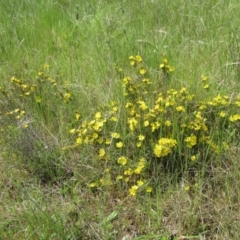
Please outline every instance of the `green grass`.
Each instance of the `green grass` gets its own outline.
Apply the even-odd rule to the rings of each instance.
[[[187,0],[166,1],[154,0],[133,1],[97,0],[86,1],[64,0],[21,1],[9,0],[8,3],[0,3],[0,78],[0,137],[1,149],[0,166],[1,170],[0,183],[0,239],[160,239],[239,239],[238,220],[240,193],[238,120],[232,122],[229,117],[239,113],[238,101],[240,68],[239,57],[239,29],[238,16],[240,5],[237,0],[226,1],[216,0],[209,1]],[[151,120],[172,120],[171,128],[163,124],[154,134],[141,123],[140,128],[133,132],[129,130],[128,120],[131,115],[141,121],[147,112],[141,111],[137,101],[144,100],[150,109],[156,106],[157,93],[162,92],[166,101],[173,93],[166,92],[173,87],[178,93],[185,86],[189,95],[194,94],[194,99],[181,102],[187,109],[186,113],[181,113],[170,107],[163,113],[151,118]],[[110,137],[110,146],[92,140],[93,144],[86,143],[85,139],[93,133],[92,119],[98,124],[103,117],[95,117],[98,111],[104,116],[112,114],[117,118],[116,122],[110,120],[97,132],[105,140]],[[143,66],[152,82],[147,90],[136,83],[143,78],[130,64],[129,57],[138,55],[143,57]],[[208,131],[183,130],[179,122],[189,125],[197,119],[196,113],[204,103],[207,107],[200,112],[206,120]],[[159,157],[153,152],[161,137],[177,139],[177,143],[166,156]],[[114,180],[121,174],[125,179],[124,171],[137,166],[142,156],[148,161],[141,174],[130,174],[128,182]],[[122,79],[129,75],[133,80],[133,86],[140,90],[129,96],[123,96]],[[170,63],[175,69],[173,73],[165,75],[159,67],[164,55]],[[145,180],[144,187],[151,186],[153,191],[149,194],[140,185],[135,197],[128,192],[140,180]],[[124,145],[123,149],[115,148],[116,139],[111,138],[111,132],[118,132]],[[185,139],[196,133],[197,144],[188,148]],[[227,103],[210,104],[219,94],[223,98],[228,95]],[[141,148],[135,147],[141,132],[147,139]],[[127,102],[132,103],[140,118],[125,108]],[[127,156],[128,163],[122,166],[116,161],[121,156]],[[208,89],[204,88],[201,76],[207,76]],[[75,144],[80,134],[85,144]],[[200,136],[210,136],[210,140],[200,141]],[[189,160],[193,154],[197,156],[196,162]],[[220,117],[221,110],[226,112],[226,117]],[[104,149],[105,155],[99,155],[99,149]],[[125,84],[126,90],[130,95],[129,85]],[[116,104],[118,110],[110,114]],[[178,105],[181,100],[175,99]]]

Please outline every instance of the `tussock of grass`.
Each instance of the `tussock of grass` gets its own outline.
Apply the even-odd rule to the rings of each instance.
[[[36,2],[10,0],[7,4],[1,2],[0,31],[1,42],[0,87],[0,132],[1,150],[0,239],[193,239],[239,239],[238,227],[239,197],[239,112],[240,102],[238,94],[239,86],[239,68],[238,19],[233,18],[239,11],[240,3],[221,1],[141,1],[137,3],[133,1],[55,1],[48,0]]]

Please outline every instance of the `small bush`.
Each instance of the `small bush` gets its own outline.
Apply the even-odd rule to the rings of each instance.
[[[240,105],[240,98],[232,99],[228,96],[224,96],[219,93],[217,96],[206,98],[197,97],[184,86],[177,89],[169,89],[161,87],[169,81],[174,69],[169,63],[165,56],[160,65],[160,80],[154,82],[150,79],[148,71],[140,55],[130,57],[130,63],[134,70],[131,75],[124,76],[121,82],[123,90],[123,96],[121,101],[113,101],[102,107],[89,119],[82,121],[79,127],[70,130],[74,140],[73,146],[79,149],[91,146],[90,155],[98,162],[98,166],[103,176],[99,179],[94,179],[88,186],[95,188],[120,186],[128,189],[129,194],[133,196],[142,191],[152,192],[151,181],[158,178],[166,173],[181,176],[193,170],[197,171],[201,170],[218,155],[223,154],[231,145],[233,139],[237,137],[236,131],[239,127],[240,116],[238,113]],[[207,77],[203,76],[198,83],[206,92],[209,86]]]

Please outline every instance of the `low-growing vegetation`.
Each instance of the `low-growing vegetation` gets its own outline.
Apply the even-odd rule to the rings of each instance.
[[[6,24],[1,26],[1,36],[10,39],[2,43],[2,55],[0,95],[0,114],[1,170],[0,239],[161,239],[239,239],[238,222],[240,183],[238,154],[239,149],[240,112],[238,43],[237,32],[238,25],[233,20],[229,29],[229,16],[239,10],[239,4],[234,1],[228,4],[218,1],[204,2],[177,1],[178,5],[162,1],[143,1],[138,4],[126,1],[91,1],[82,4],[75,1],[50,1],[21,3],[11,0],[9,6],[0,4],[6,13],[1,18]],[[24,21],[10,29],[12,22],[16,21],[14,13]],[[48,34],[49,40],[41,37],[43,31]],[[210,22],[210,9],[213,17]],[[37,32],[32,32],[34,25]]]

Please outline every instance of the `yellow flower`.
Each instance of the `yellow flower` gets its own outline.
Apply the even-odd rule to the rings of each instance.
[[[103,126],[104,122],[104,120],[96,122],[95,123],[93,126],[93,129],[97,131],[100,131],[102,126]]]
[[[164,64],[163,63],[159,65],[159,68],[162,69],[164,68]]]
[[[100,144],[102,144],[104,140],[101,136],[100,138],[98,138],[97,142]]]
[[[147,109],[148,108],[145,102],[144,101],[140,101],[140,99],[137,103],[139,104],[139,108],[143,110]]]
[[[170,73],[174,71],[175,70],[173,66],[168,65],[167,67],[168,69],[169,74]]]
[[[72,95],[70,94],[72,93],[67,92],[69,93],[65,93],[64,95],[64,99],[67,101],[69,101],[70,100]]]
[[[141,67],[139,71],[140,74],[143,75],[146,73],[146,69],[142,67]]]
[[[123,178],[123,176],[122,175],[118,175],[116,179],[118,182],[118,180],[122,180]]]
[[[231,115],[229,118],[229,120],[232,122],[236,122],[234,121],[240,120],[240,114],[234,114],[236,115]]]
[[[95,132],[94,132],[91,137],[93,138],[91,139],[97,139],[98,138],[98,134]]]
[[[100,158],[104,157],[106,153],[104,149],[102,148],[100,148],[99,151],[99,156]]]
[[[141,63],[142,61],[142,57],[140,55],[136,55],[136,58],[135,58],[137,62]]]
[[[168,64],[168,60],[166,56],[164,56],[162,60],[165,65]]]
[[[97,112],[95,115],[95,119],[100,119],[101,117],[101,112]]]
[[[135,174],[140,174],[142,170],[142,167],[138,166],[134,171]]]
[[[171,151],[172,150],[168,147],[167,147],[160,145],[156,145],[154,149],[154,154],[158,157],[164,156],[168,155]]]
[[[116,145],[117,148],[122,148],[123,147],[123,143],[121,142],[117,142]]]
[[[159,143],[155,145],[154,150],[154,154],[158,157],[167,156],[170,152],[171,154],[171,147],[172,149],[175,145],[176,147],[177,141],[174,139],[166,138],[162,138],[157,142]]]
[[[240,107],[240,101],[239,100],[234,103],[239,107]]]
[[[151,80],[148,78],[144,78],[142,81],[142,82],[147,84],[151,84]]]
[[[190,190],[190,186],[188,185],[187,185],[184,187],[185,191],[189,191]]]
[[[133,116],[134,114],[135,116],[135,109],[133,108],[132,107],[129,113],[129,115]]]
[[[202,81],[206,81],[207,79],[207,77],[203,75],[202,74],[201,79]]]
[[[71,133],[72,134],[77,130],[74,128],[68,131]]]
[[[141,141],[143,141],[145,138],[145,136],[141,134],[138,136],[138,140]]]
[[[129,190],[129,194],[132,196],[135,196],[138,189],[138,186],[137,185],[133,185]]]
[[[183,94],[187,92],[187,89],[184,87],[182,87],[180,91],[181,94]]]
[[[133,170],[130,168],[128,168],[128,169],[124,171],[124,175],[131,176],[133,174]]]
[[[166,122],[165,120],[165,125],[167,126],[171,126],[171,121],[167,120]]]
[[[82,138],[83,137],[78,137],[76,140],[76,144],[79,145],[81,145],[83,141]]]
[[[196,111],[198,112],[194,112],[195,117],[200,120],[202,120],[203,119],[200,111]]]
[[[205,84],[204,87],[204,89],[208,89],[209,88],[209,84]]]
[[[91,142],[90,136],[88,135],[87,135],[84,140],[85,145],[86,144],[90,144]]]
[[[10,81],[13,83],[20,83],[22,81],[14,77],[12,77]]]
[[[46,64],[44,64],[43,67],[43,69],[49,69],[50,65]]]
[[[123,79],[123,85],[127,85],[131,80],[131,78],[130,77],[126,77],[124,78]]]
[[[146,160],[143,158],[141,158],[138,164],[137,168],[134,169],[134,173],[136,174],[140,174],[144,168],[145,166]]]
[[[92,188],[97,187],[97,183],[92,183],[88,185],[91,187]]]
[[[113,107],[111,112],[114,113],[118,111],[118,107],[114,106],[116,107]]]
[[[129,102],[127,102],[125,106],[127,108],[133,107],[133,104]]]
[[[149,126],[149,121],[147,120],[144,121],[144,125],[145,127]]]
[[[197,144],[197,139],[195,135],[191,134],[191,136],[186,138],[185,139],[186,144],[187,142],[187,147],[190,148],[191,148]]]
[[[127,163],[127,158],[123,156],[121,157],[119,157],[117,161],[119,164],[124,165]]]
[[[226,116],[226,112],[224,111],[222,111],[218,114],[222,117],[225,117]]]
[[[135,118],[129,118],[128,121],[129,127],[131,131],[134,131],[136,129],[138,122]]]
[[[139,187],[143,185],[145,183],[141,180],[138,180],[137,182],[137,186],[139,186]]]
[[[148,193],[152,192],[152,187],[148,186],[146,189],[147,194]]]
[[[117,117],[113,116],[109,119],[112,120],[110,121],[117,122]]]
[[[129,182],[129,177],[127,177],[123,180],[126,182]]]
[[[40,76],[44,76],[44,73],[41,71],[39,71],[38,74]]]
[[[130,63],[133,67],[136,63],[136,61],[135,57],[131,56],[129,57]]]
[[[78,113],[75,114],[75,119],[78,120],[79,120],[81,115]]]
[[[183,106],[179,106],[175,108],[177,109],[176,110],[179,112],[185,112],[185,108]]]
[[[121,134],[114,132],[112,134],[111,132],[111,137],[117,139],[121,136],[119,135]]]
[[[138,148],[142,146],[142,142],[137,142],[136,146],[138,147]]]
[[[194,155],[192,156],[191,157],[191,161],[194,161],[198,158]]]
[[[174,67],[169,65],[168,63],[168,59],[164,56],[162,62],[159,67],[159,68],[164,70],[168,72],[169,73],[173,72],[174,71]]]

